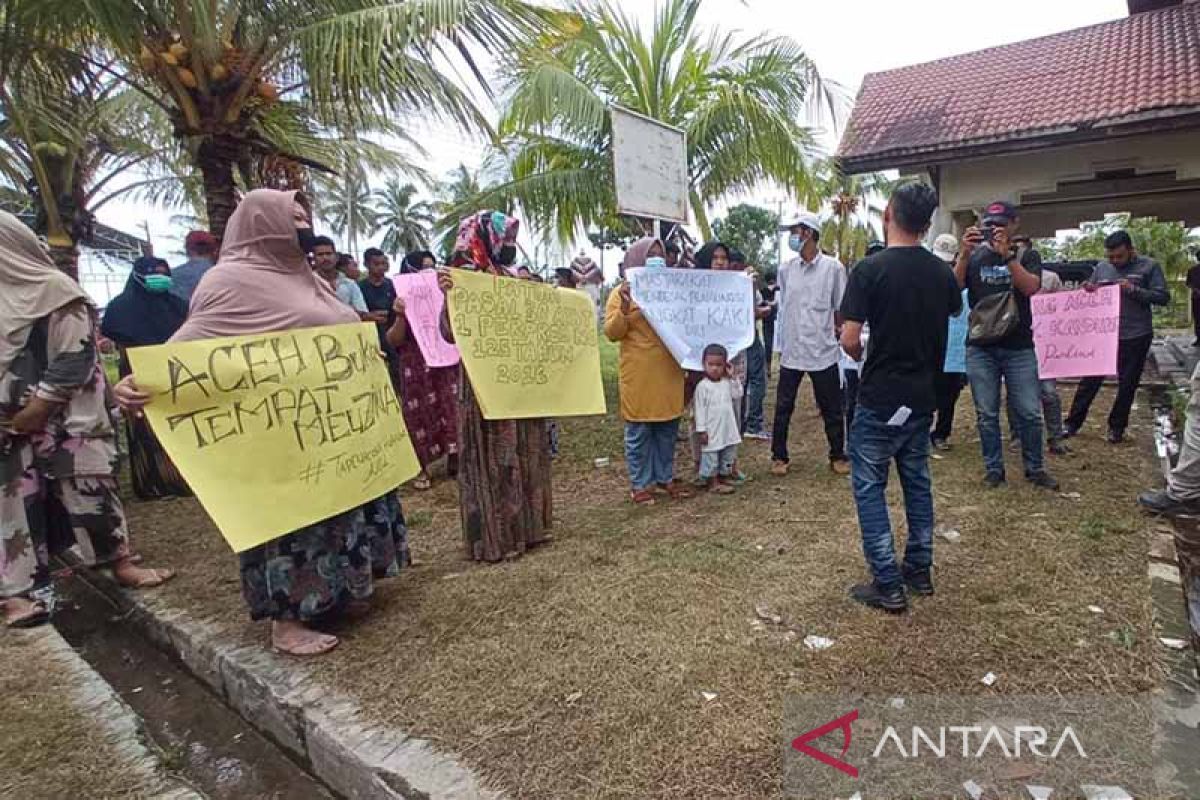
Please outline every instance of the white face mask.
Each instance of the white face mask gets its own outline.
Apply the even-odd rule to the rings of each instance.
[[[645,261],[645,267],[650,268],[666,268],[667,264],[665,257],[657,256],[648,256]]]

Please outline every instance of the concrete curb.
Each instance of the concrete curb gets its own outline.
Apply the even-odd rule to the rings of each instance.
[[[204,800],[204,796],[167,772],[157,751],[147,744],[146,734],[136,714],[51,625],[47,625],[19,635],[29,637],[45,659],[60,668],[66,680],[64,689],[69,695],[72,706],[102,732],[120,756],[123,768],[139,779],[159,785],[155,793],[149,796],[159,800]]]
[[[218,626],[195,620],[169,605],[160,595],[129,592],[102,574],[81,571],[78,576],[113,601],[142,635],[172,655],[237,711],[246,721],[309,767],[309,771],[339,795],[356,800],[501,800],[502,795],[486,788],[479,776],[450,755],[438,751],[428,740],[413,737],[396,728],[370,722],[350,698],[314,681],[305,664],[273,654],[258,646],[243,646],[225,643]]]

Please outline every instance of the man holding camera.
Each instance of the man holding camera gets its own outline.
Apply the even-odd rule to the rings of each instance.
[[[966,288],[972,313],[966,360],[968,378],[976,410],[982,453],[986,468],[985,485],[994,488],[1004,485],[1006,478],[999,420],[1001,387],[1004,382],[1020,442],[1026,479],[1035,486],[1055,490],[1059,483],[1045,471],[1038,365],[1034,348],[1030,297],[1041,289],[1041,268],[1033,263],[1025,267],[1010,248],[1018,225],[1018,213],[1012,205],[1000,200],[987,206],[981,225],[968,228],[963,235],[954,271],[960,287]],[[1017,318],[1005,326],[1009,329],[999,338],[983,340],[974,333],[984,309],[994,309],[1007,301],[1010,294],[1017,310]]]

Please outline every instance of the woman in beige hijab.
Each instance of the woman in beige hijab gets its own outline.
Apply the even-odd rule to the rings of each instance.
[[[408,560],[407,533],[398,497],[393,489],[363,506],[312,524],[239,554],[242,590],[253,620],[272,619],[272,645],[277,651],[300,656],[320,655],[333,649],[340,641],[313,628],[338,612],[361,609],[373,591],[373,579],[394,576]],[[206,273],[192,296],[189,318],[169,341],[175,342],[359,322],[359,315],[339,300],[331,287],[309,268],[303,243],[312,241],[311,214],[306,199],[296,192],[259,189],[245,195],[229,222],[218,263]],[[151,398],[139,390],[132,374],[116,385],[117,401],[127,410],[137,414]]]
[[[90,565],[109,564],[121,585],[137,588],[156,586],[173,576],[170,571],[138,567],[131,558],[126,521],[115,478],[117,456],[115,431],[106,402],[106,386],[96,349],[91,302],[81,288],[53,265],[33,233],[11,214],[0,212],[0,597],[6,626],[27,628],[49,619],[50,556],[71,548]]]

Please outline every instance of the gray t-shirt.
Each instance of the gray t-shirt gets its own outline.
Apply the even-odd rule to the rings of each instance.
[[[1121,292],[1119,339],[1126,340],[1153,335],[1152,305],[1166,306],[1171,299],[1163,271],[1157,262],[1143,256],[1136,256],[1125,268],[1119,269],[1106,260],[1097,263],[1089,282],[1099,284],[1111,284],[1123,279],[1130,281],[1134,287],[1132,292]]]

